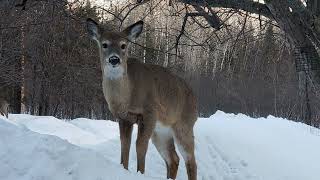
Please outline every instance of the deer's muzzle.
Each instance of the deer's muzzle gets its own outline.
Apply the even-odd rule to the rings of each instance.
[[[116,56],[111,56],[109,59],[109,63],[113,65],[114,66],[118,64],[120,64],[120,58]]]

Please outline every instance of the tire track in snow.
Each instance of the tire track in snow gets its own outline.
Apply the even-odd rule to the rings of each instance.
[[[249,165],[244,160],[238,159],[230,159],[217,145],[212,137],[206,136],[205,138],[199,139],[196,143],[196,147],[202,147],[200,148],[196,148],[196,153],[198,164],[198,169],[199,179],[204,180],[256,180],[261,179],[249,172],[248,172],[247,168]],[[202,156],[205,154],[207,156]]]

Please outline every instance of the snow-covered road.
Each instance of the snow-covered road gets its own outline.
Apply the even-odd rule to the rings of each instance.
[[[136,166],[136,160],[134,140],[132,142],[130,157],[129,171],[124,170],[119,164],[120,156],[120,143],[117,123],[109,121],[96,121],[85,119],[77,119],[67,122],[51,117],[39,117],[27,115],[10,115],[8,120],[0,116],[0,180],[106,180],[165,179],[166,175],[165,164],[153,145],[149,146],[146,163],[146,174],[142,175],[135,172]],[[320,169],[320,131],[307,125],[273,117],[255,119],[241,114],[227,114],[219,111],[209,118],[199,118],[195,127],[196,155],[198,166],[198,180],[318,180]],[[186,180],[186,171],[181,157],[177,180]],[[136,128],[135,128],[133,138],[136,138]]]

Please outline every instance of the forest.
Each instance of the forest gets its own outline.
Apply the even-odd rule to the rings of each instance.
[[[242,113],[255,117],[276,116],[303,122],[316,127],[320,125],[319,97],[320,43],[320,3],[316,0],[267,0],[263,1],[241,0],[208,0],[204,1],[194,0],[160,0],[132,1],[112,0],[108,1],[54,0],[0,0],[0,97],[9,102],[11,113],[25,113],[69,119],[80,117],[99,119],[108,119],[112,118],[102,93],[101,82],[101,71],[98,52],[95,43],[88,38],[85,21],[89,17],[101,23],[106,30],[121,30],[136,21],[143,20],[145,24],[142,35],[134,44],[130,50],[130,54],[145,63],[161,65],[184,79],[192,88],[198,99],[199,117],[208,117],[218,110],[227,112]]]

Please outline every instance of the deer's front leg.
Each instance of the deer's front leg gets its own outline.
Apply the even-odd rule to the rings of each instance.
[[[142,119],[138,121],[138,132],[136,144],[137,162],[137,169],[138,173],[139,171],[143,174],[145,171],[145,162],[146,154],[148,146],[149,140],[151,137],[155,126],[156,120],[152,114],[146,114],[148,115],[143,115]]]
[[[124,168],[128,170],[129,156],[131,142],[131,138],[132,134],[133,125],[131,122],[124,120],[119,120],[120,139],[121,141],[121,163],[124,167]]]

